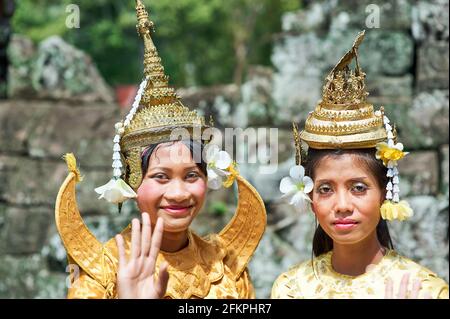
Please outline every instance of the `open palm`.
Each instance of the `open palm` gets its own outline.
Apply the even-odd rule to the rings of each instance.
[[[421,289],[421,280],[415,280],[412,289],[408,292],[408,285],[410,277],[410,273],[405,273],[402,277],[398,293],[397,295],[394,295],[393,279],[389,278],[387,280],[385,288],[385,299],[419,299],[419,293]],[[429,292],[425,292],[423,298],[427,299],[431,299]]]
[[[118,297],[121,299],[151,299],[162,298],[165,294],[169,277],[167,270],[167,263],[161,264],[158,278],[155,277],[155,268],[158,255],[160,249],[163,231],[163,220],[158,218],[152,237],[151,221],[148,213],[142,213],[142,232],[140,223],[138,219],[132,219],[131,249],[129,259],[127,262],[123,238],[120,234],[116,236],[116,242],[118,247],[119,257],[119,268],[117,278],[117,283]]]

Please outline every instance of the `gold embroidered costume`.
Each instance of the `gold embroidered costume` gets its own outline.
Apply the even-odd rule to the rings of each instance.
[[[169,280],[165,298],[254,298],[254,292],[247,268],[249,261],[257,247],[265,229],[266,221],[266,213],[264,204],[256,189],[242,177],[232,167],[230,176],[236,179],[238,187],[238,206],[232,219],[221,232],[203,238],[188,230],[188,246],[179,251],[172,253],[160,251],[156,264],[156,269],[163,260],[168,263]],[[203,117],[185,107],[173,89],[168,86],[168,78],[164,73],[164,69],[150,36],[150,32],[153,25],[141,1],[136,0],[138,23],[137,28],[144,41],[144,69],[145,79],[142,83],[133,107],[125,121],[116,126],[117,134],[114,140],[114,183],[123,177],[131,192],[139,187],[142,179],[141,164],[141,152],[150,144],[177,140],[171,133],[177,129],[186,129],[190,134],[190,139],[205,139],[194,134],[197,128],[202,132],[206,127]],[[71,267],[73,280],[68,292],[68,298],[117,298],[116,281],[118,266],[118,250],[114,238],[105,243],[100,243],[89,230],[83,221],[77,206],[75,187],[81,179],[73,155],[67,155],[66,159],[70,172],[60,189],[56,200],[55,215],[57,228],[67,252],[69,264],[77,266]],[[128,254],[131,241],[131,229],[129,225],[122,233]],[[105,197],[117,198],[104,192]],[[131,193],[125,189],[125,194]]]
[[[405,220],[413,214],[407,202],[399,200],[399,174],[396,162],[408,153],[403,151],[403,145],[397,142],[396,130],[384,113],[383,107],[376,111],[366,99],[368,95],[365,84],[365,74],[358,63],[358,47],[363,42],[365,31],[359,33],[351,48],[326,77],[321,99],[314,110],[307,117],[304,130],[299,133],[296,124],[293,125],[294,140],[296,149],[296,166],[291,169],[294,173],[300,171],[302,178],[310,179],[310,177],[303,177],[304,169],[301,165],[302,157],[302,143],[306,144],[308,149],[322,150],[327,149],[376,149],[376,159],[382,160],[387,169],[386,199],[381,206],[380,211],[381,217],[386,220],[398,219]],[[424,297],[426,292],[430,293],[432,298],[449,298],[448,284],[431,271],[407,258],[401,256],[390,249],[378,264],[369,266],[364,274],[357,276],[350,276],[337,273],[333,268],[331,261],[333,249],[294,267],[279,276],[272,288],[272,298],[385,298],[386,279],[391,278],[394,285],[394,291],[398,291],[403,274],[409,273],[411,279],[420,279],[422,286],[419,298]],[[298,204],[304,197],[306,202],[311,199],[302,192],[308,185],[307,193],[312,192],[313,186],[302,183],[298,177],[295,185],[288,177],[280,182],[280,190],[288,195],[296,192],[301,195],[290,202],[305,212],[304,206]],[[353,59],[357,63],[354,70],[349,69]]]
[[[392,250],[388,250],[386,254],[378,264],[370,266],[365,273],[359,276],[349,276],[338,273],[333,269],[331,261],[332,251],[296,266],[279,276],[272,288],[272,298],[301,298],[308,299],[312,298],[347,299],[384,298],[386,282],[390,277],[393,281],[394,292],[399,290],[401,279],[405,273],[409,273],[411,278],[420,279],[422,287],[418,298],[424,298],[427,291],[434,298],[449,298],[449,288],[445,281],[437,277],[435,273],[407,258],[401,256]]]
[[[157,262],[157,266],[164,260],[170,264],[168,269],[170,277],[166,295],[170,298],[254,298],[254,292],[246,267],[264,232],[266,219],[264,204],[255,189],[243,178],[238,176],[239,198],[235,216],[220,233],[211,235],[207,238],[201,238],[193,232],[189,232],[189,243],[187,247],[175,253],[160,252]],[[80,267],[72,275],[75,280],[68,292],[68,298],[116,298],[116,278],[118,263],[118,252],[114,238],[103,244],[99,242],[84,223],[77,207],[75,188],[77,177],[76,173],[70,172],[59,192],[56,205],[56,224],[68,255],[69,264],[76,265]],[[130,247],[131,237],[131,228],[127,227],[122,233],[125,241],[127,254]]]

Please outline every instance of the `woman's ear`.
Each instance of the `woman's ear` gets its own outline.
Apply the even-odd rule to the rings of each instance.
[[[381,196],[380,197],[380,208],[381,206],[385,200],[386,198],[385,192],[382,192]]]
[[[311,209],[311,213],[314,215],[316,215],[315,211],[314,202],[311,202],[311,206],[310,204]],[[311,195],[310,197],[312,197]]]
[[[387,192],[386,188],[382,188],[381,190],[380,203],[380,207],[386,199],[386,196]]]

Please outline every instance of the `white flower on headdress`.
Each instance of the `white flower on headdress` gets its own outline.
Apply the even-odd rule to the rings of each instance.
[[[138,196],[131,187],[121,179],[117,179],[113,178],[106,184],[102,186],[95,188],[96,193],[100,194],[99,200],[103,198],[111,203],[117,204],[122,203],[127,200],[131,198],[135,198]]]
[[[281,180],[280,185],[280,190],[284,195],[281,197],[290,199],[289,204],[293,205],[301,212],[305,212],[310,210],[310,206],[311,200],[307,194],[311,192],[313,188],[313,182],[311,178],[305,175],[305,170],[303,166],[298,165],[291,168],[289,173],[290,177],[285,177]]]
[[[211,145],[205,150],[206,152],[205,157],[207,165],[208,183],[208,187],[215,190],[219,189],[222,185],[226,187],[231,186],[238,173],[235,168],[235,164],[232,160],[230,155],[226,151],[222,151],[217,145]]]

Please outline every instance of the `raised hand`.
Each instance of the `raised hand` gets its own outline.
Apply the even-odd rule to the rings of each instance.
[[[161,244],[163,232],[163,220],[159,217],[156,223],[153,236],[152,233],[150,217],[148,213],[142,213],[142,232],[140,223],[138,219],[132,219],[131,249],[128,261],[126,256],[123,237],[120,234],[115,237],[118,248],[119,256],[119,267],[117,277],[117,283],[118,297],[121,299],[153,299],[162,298],[165,294],[169,277],[167,270],[167,263],[161,264],[158,279],[155,278],[155,268],[157,259]]]
[[[421,289],[421,281],[418,279],[415,280],[411,291],[408,294],[409,273],[407,273],[402,276],[402,279],[400,285],[398,294],[394,296],[393,281],[389,277],[386,283],[385,295],[385,299],[419,299],[419,293]],[[427,292],[423,295],[425,299],[430,299],[431,295]]]

